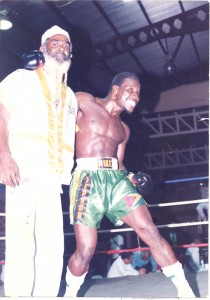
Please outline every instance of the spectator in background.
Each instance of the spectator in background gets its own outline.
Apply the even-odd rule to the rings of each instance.
[[[196,210],[198,215],[198,221],[207,221],[208,219],[208,212],[209,206],[208,202],[203,202],[205,203],[200,203],[196,206]]]
[[[199,247],[190,247],[189,249],[188,247],[185,253],[185,267],[184,265],[185,272],[196,272],[199,270],[200,266],[200,258]],[[193,238],[193,242],[190,244],[192,245],[201,243],[201,239],[199,235],[194,235]]]
[[[124,245],[124,239],[122,235],[120,234],[118,234],[116,235],[110,239],[110,249],[113,250],[118,250],[122,249],[122,248]],[[120,256],[118,255],[120,254],[116,253],[112,255],[112,262],[117,258]]]
[[[196,207],[197,214],[198,218],[198,222],[205,221],[209,220],[208,219],[208,215],[209,207],[208,202],[203,202],[205,203],[199,203]],[[201,182],[200,185],[200,189],[201,199],[208,199],[209,197],[208,187],[205,182]],[[203,230],[202,225],[198,225],[198,232],[199,234],[203,234]]]
[[[209,207],[208,202],[204,202],[206,203],[199,203],[196,207],[197,214],[198,220],[198,222],[205,221],[209,220],[208,219],[208,213]],[[199,234],[203,234],[203,231],[201,223],[199,226],[198,224],[198,232]]]
[[[128,276],[128,275],[133,276],[142,275],[145,273],[141,270],[138,271],[134,269],[131,263],[132,263],[133,258],[134,254],[131,252],[123,252],[125,253],[121,253],[119,257],[114,261],[109,270],[107,276],[107,278],[119,277]]]
[[[0,261],[1,274],[0,275],[0,285],[3,285],[4,283],[4,278],[5,266],[3,261]]]
[[[209,197],[208,187],[208,183],[202,182],[200,184],[200,188],[201,198],[204,199],[208,199]]]
[[[124,246],[124,237],[120,234],[118,234],[114,236],[109,240],[109,246],[110,250],[121,250]],[[107,270],[111,269],[110,268],[110,267],[115,260],[119,257],[119,253],[114,253],[116,254],[109,255],[108,261],[107,264]]]
[[[145,271],[145,273],[156,272],[157,270],[157,264],[154,259],[149,250],[144,250],[146,251],[140,251],[134,252],[134,256],[131,265],[132,263],[133,268],[137,270],[142,269],[142,267]]]

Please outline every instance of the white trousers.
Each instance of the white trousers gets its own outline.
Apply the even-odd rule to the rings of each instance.
[[[56,297],[58,293],[63,265],[64,238],[63,235],[63,221],[60,192],[62,187],[57,182],[49,181],[47,184],[42,181],[37,181],[29,180],[15,188],[7,188],[6,195],[6,241],[5,280],[4,285],[5,295],[13,297],[21,296],[32,297],[47,296]]]

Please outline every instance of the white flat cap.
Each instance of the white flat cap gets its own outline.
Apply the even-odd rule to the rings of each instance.
[[[60,34],[66,36],[70,43],[70,37],[67,31],[63,30],[63,29],[56,25],[55,25],[49,29],[42,35],[41,40],[41,44],[43,44],[46,40],[54,35]]]

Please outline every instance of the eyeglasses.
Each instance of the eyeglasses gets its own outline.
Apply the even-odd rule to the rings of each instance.
[[[47,41],[50,46],[55,48],[58,47],[63,47],[65,49],[71,50],[71,45],[69,41],[64,41],[56,39],[48,39]]]
[[[69,58],[71,59],[73,56],[71,49],[71,43],[70,45],[69,41],[63,41],[55,39],[50,40],[49,38],[48,42],[48,46],[52,47],[53,48],[60,48],[60,47],[67,51],[69,51]]]

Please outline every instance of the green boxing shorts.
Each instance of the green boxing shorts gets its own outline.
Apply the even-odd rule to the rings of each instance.
[[[84,158],[77,160],[77,167],[73,174],[73,175],[70,187],[70,224],[82,224],[92,228],[100,228],[100,223],[104,215],[116,226],[120,226],[124,223],[120,219],[138,207],[146,204],[142,196],[139,194],[134,186],[127,177],[127,173],[126,170],[118,170],[117,163],[116,165],[117,160],[112,158],[91,158],[83,159]]]

